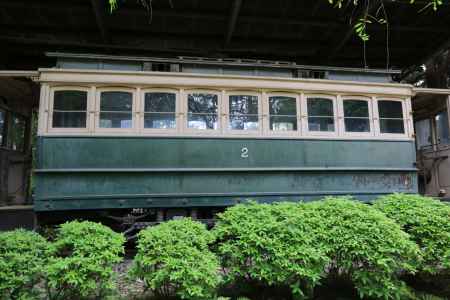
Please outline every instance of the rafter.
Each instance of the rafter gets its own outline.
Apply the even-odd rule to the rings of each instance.
[[[228,23],[224,44],[225,46],[229,44],[231,40],[233,33],[234,32],[238,17],[242,4],[242,0],[234,0],[232,6]]]
[[[102,37],[102,41],[108,44],[112,41],[111,40],[105,21],[105,8],[106,10],[104,3],[107,1],[97,0],[91,0],[92,9],[93,9],[95,16],[96,22]]]
[[[443,42],[438,48],[429,53],[422,58],[419,63],[426,63],[433,58],[438,55],[445,51],[450,49],[450,38],[449,38]]]

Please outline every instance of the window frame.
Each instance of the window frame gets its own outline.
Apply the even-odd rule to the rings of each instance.
[[[2,140],[0,142],[0,148],[6,148],[7,142],[8,121],[8,110],[3,108],[0,104],[0,113],[3,113],[4,118],[3,121],[3,128],[0,129],[0,135],[2,136]]]
[[[75,133],[73,134],[80,133],[88,133],[90,129],[91,109],[91,100],[92,96],[90,87],[76,86],[56,86],[50,87],[49,96],[49,105],[47,123],[47,131],[50,133]],[[77,128],[72,127],[68,128],[60,127],[53,127],[54,102],[55,91],[81,91],[86,92],[87,99],[86,106],[86,126]]]
[[[154,88],[145,88],[140,91],[138,112],[137,110],[138,117],[139,131],[145,134],[176,134],[180,132],[182,119],[181,117],[182,115],[180,101],[180,91],[176,89]],[[174,112],[176,125],[175,128],[164,129],[160,128],[145,128],[145,93],[170,93],[175,94],[175,110]]]
[[[301,117],[303,125],[302,131],[306,137],[310,136],[327,137],[338,137],[339,133],[338,112],[338,95],[323,94],[303,93],[302,96],[302,101],[303,111]],[[308,108],[307,106],[308,102],[308,98],[322,98],[331,100],[333,105],[333,111],[334,131],[309,131],[309,121]]]
[[[5,144],[5,148],[11,151],[13,151],[23,153],[26,151],[27,143],[27,132],[29,125],[30,127],[30,123],[29,117],[19,112],[13,111],[9,111],[8,118],[7,133],[6,131],[7,139]],[[13,123],[13,118],[18,118],[22,120],[24,126],[23,131],[23,135],[21,136],[22,142],[21,149],[13,149],[12,144],[12,137],[11,130],[15,127]]]
[[[218,90],[210,89],[188,89],[180,91],[181,99],[182,105],[180,105],[180,121],[182,125],[180,127],[180,132],[189,134],[195,136],[199,135],[200,136],[204,135],[208,136],[215,135],[219,135],[223,133],[223,122],[221,117],[223,112],[222,107],[222,91]],[[210,94],[217,95],[217,129],[200,129],[190,128],[188,125],[188,114],[189,116],[188,95],[191,94],[196,94],[194,93]]]
[[[440,138],[439,136],[438,123],[436,119],[436,118],[439,114],[443,113],[447,114],[447,123],[446,125],[449,130],[449,134],[450,132],[450,128],[449,123],[450,117],[448,114],[447,108],[446,108],[439,110],[433,114],[432,121],[432,125],[434,128],[435,143],[434,144],[438,147],[440,146],[438,145],[443,145],[447,146],[450,145],[450,143],[442,143]]]
[[[376,132],[375,127],[374,121],[373,104],[373,100],[371,97],[363,95],[340,95],[339,115],[340,127],[342,132],[342,136],[347,137],[374,137]],[[368,132],[350,132],[346,131],[345,124],[344,103],[349,100],[367,101],[368,112],[369,130]]]
[[[140,113],[137,109],[138,100],[136,98],[137,91],[135,88],[116,86],[112,87],[97,87],[95,94],[95,105],[94,132],[103,133],[129,133],[138,132],[137,115]],[[132,107],[131,114],[132,118],[131,122],[132,126],[129,128],[104,128],[100,127],[100,117],[101,109],[100,111],[101,103],[101,92],[127,92],[131,93],[132,97]]]
[[[303,130],[301,114],[301,97],[298,93],[276,92],[267,92],[263,98],[263,111],[267,113],[263,113],[262,119],[265,125],[266,125],[264,129],[264,134],[271,136],[291,136],[293,137],[298,136],[302,136]],[[270,102],[269,104],[270,97],[275,97],[277,96],[294,98],[296,102],[296,114],[297,130],[287,131],[279,131],[271,130],[270,125]]]
[[[415,139],[414,139],[416,151],[422,150],[422,148],[426,147],[431,148],[429,147],[433,148],[435,144],[434,142],[435,138],[435,134],[434,133],[432,116],[429,116],[425,117],[415,120],[414,124],[414,128],[415,132],[417,132],[417,127],[416,124],[419,122],[423,121],[427,121],[429,128],[429,139],[432,140],[428,142],[430,143],[425,144],[420,147],[418,147],[418,138],[417,133],[416,134]]]
[[[262,102],[263,95],[262,93],[250,90],[225,90],[224,93],[223,109],[224,113],[222,118],[223,124],[224,133],[227,134],[239,136],[258,136],[262,135],[265,122],[264,121]],[[230,119],[229,100],[229,96],[256,96],[258,100],[258,114],[257,112],[258,120],[258,129],[254,130],[238,130],[229,128]]]
[[[408,117],[407,110],[406,99],[395,98],[389,97],[374,97],[374,116],[377,116],[374,118],[376,125],[376,134],[381,137],[393,138],[397,138],[408,137],[409,135]],[[403,119],[404,133],[382,133],[381,130],[381,119],[382,119],[379,114],[378,103],[380,101],[393,101],[400,102],[402,106]]]

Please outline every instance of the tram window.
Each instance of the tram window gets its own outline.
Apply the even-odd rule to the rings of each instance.
[[[416,146],[418,150],[419,150],[424,147],[432,144],[431,122],[431,120],[429,119],[424,119],[419,121],[415,122],[416,143]]]
[[[218,97],[216,94],[200,93],[193,93],[188,95],[188,128],[203,130],[209,130],[218,128]]]
[[[176,97],[174,93],[154,92],[145,93],[144,114],[144,128],[163,129],[172,129],[176,128],[176,117],[175,113],[176,107]]]
[[[86,128],[87,102],[87,92],[83,91],[69,90],[63,91],[54,91],[53,108],[53,115],[52,128]]]
[[[229,95],[229,128],[233,130],[257,130],[259,126],[258,107],[258,97],[250,95]]]
[[[133,98],[132,93],[128,92],[112,91],[108,91],[106,92],[101,92],[100,103],[100,122],[99,124],[100,128],[132,128],[132,106]]]
[[[293,131],[297,130],[297,116],[296,99],[292,97],[280,96],[270,96],[269,99],[270,128],[270,130],[277,131]]]
[[[400,101],[396,101],[378,100],[378,106],[380,125],[380,132],[385,133],[402,134],[405,132],[404,127],[403,113],[402,104]]]
[[[435,117],[437,143],[444,144],[450,144],[448,116],[446,111],[438,113]]]
[[[368,102],[363,100],[344,100],[343,104],[344,112],[344,116],[345,130],[348,132],[370,132],[369,111]]]
[[[8,131],[7,147],[10,149],[18,151],[23,151],[24,149],[25,133],[26,123],[26,119],[23,117],[16,114],[11,114],[11,122],[9,127],[8,125]]]
[[[3,146],[4,142],[4,136],[5,126],[6,112],[2,110],[0,110],[0,147]]]
[[[330,132],[335,131],[333,102],[331,99],[323,98],[307,98],[308,123],[308,130],[313,131]]]

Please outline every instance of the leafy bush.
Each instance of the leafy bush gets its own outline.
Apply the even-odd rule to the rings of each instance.
[[[117,263],[121,261],[121,256],[124,252],[124,246],[125,238],[120,234],[114,232],[109,228],[100,224],[86,221],[81,222],[77,221],[73,221],[61,225],[57,234],[56,240],[53,244],[53,249],[54,255],[50,260],[49,264],[46,269],[47,282],[50,299],[76,299],[92,297],[101,297],[114,288],[113,277],[113,266]]]
[[[46,240],[38,234],[33,232],[21,229],[13,231],[5,232],[0,233],[0,299],[25,299],[32,296],[35,284],[39,281],[42,269],[46,262],[49,246]]]
[[[445,300],[445,299],[434,295],[423,293],[415,293],[417,294],[413,295],[412,300]]]
[[[420,267],[420,271],[431,274],[436,274],[440,272],[450,272],[450,206],[432,198],[417,195],[397,194],[384,196],[375,201],[374,207],[384,213],[390,218],[394,220],[403,228],[419,246],[421,252],[424,259]]]
[[[242,282],[251,283],[256,281],[269,286],[277,286],[288,285],[294,295],[302,297],[311,292],[313,287],[320,279],[328,260],[324,249],[320,245],[320,234],[315,233],[321,226],[321,220],[316,217],[315,211],[304,211],[300,205],[287,203],[282,203],[274,205],[250,203],[235,206],[228,209],[220,215],[214,230],[217,240],[216,250],[221,260],[226,282]]]
[[[218,273],[219,265],[216,256],[209,250],[208,245],[213,241],[213,237],[203,224],[187,218],[166,222],[154,227],[150,227],[140,232],[138,236],[137,252],[130,272],[131,278],[138,278],[143,280],[147,288],[152,290],[157,296],[165,298],[175,295],[183,299],[212,299],[220,279]]]
[[[397,276],[404,272],[414,272],[416,263],[420,259],[418,248],[401,229],[399,225],[389,219],[382,213],[370,206],[344,197],[338,198],[329,197],[324,200],[305,204],[306,209],[312,210],[321,216],[321,221],[325,227],[326,234],[323,243],[331,262],[326,268],[329,278],[346,278],[353,283],[361,297],[365,297],[385,299],[404,299],[403,295],[408,293],[406,286]]]

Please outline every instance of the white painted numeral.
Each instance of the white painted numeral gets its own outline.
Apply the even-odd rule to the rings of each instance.
[[[248,158],[249,154],[248,153],[249,151],[247,147],[243,147],[241,150],[241,158]]]

